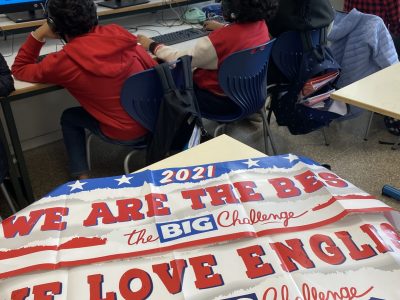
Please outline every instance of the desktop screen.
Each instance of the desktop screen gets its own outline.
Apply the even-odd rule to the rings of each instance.
[[[15,22],[20,22],[32,20],[42,19],[44,10],[44,4],[46,0],[0,0],[0,14],[6,13],[9,18]]]
[[[0,13],[16,12],[19,11],[33,9],[43,7],[39,4],[46,2],[43,0],[0,0]]]

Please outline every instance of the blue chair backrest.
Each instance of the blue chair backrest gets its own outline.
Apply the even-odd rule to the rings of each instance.
[[[122,88],[120,97],[122,106],[131,117],[151,132],[153,132],[156,124],[161,98],[162,100],[164,94],[159,77],[155,69],[152,68],[130,76],[124,83]],[[183,86],[184,79],[183,81],[182,63],[178,60],[178,61],[170,64],[174,78],[175,83],[178,88]]]
[[[232,54],[225,59],[220,67],[218,74],[219,84],[226,95],[240,107],[240,113],[235,115],[211,116],[211,118],[220,121],[225,121],[229,122],[241,119],[260,110],[265,103],[267,94],[267,71],[269,58],[274,40],[264,44],[248,49],[236,52]]]
[[[303,53],[303,45],[301,37],[300,32],[294,31],[289,31],[281,34],[276,40],[273,47],[272,52],[272,59],[275,64],[281,73],[290,81],[294,81],[297,77],[298,72],[302,61]],[[321,31],[317,29],[310,31],[313,46],[319,45]]]

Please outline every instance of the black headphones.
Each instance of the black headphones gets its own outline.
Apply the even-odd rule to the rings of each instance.
[[[61,39],[65,42],[67,42],[66,38],[64,33],[59,30],[59,26],[57,26],[56,20],[50,14],[48,7],[48,5],[51,0],[46,0],[45,5],[45,15],[47,23],[49,27],[55,34],[59,35]]]
[[[239,9],[240,5],[240,0],[222,0],[221,2],[222,12],[224,19],[230,22],[235,22],[238,17],[240,13]]]

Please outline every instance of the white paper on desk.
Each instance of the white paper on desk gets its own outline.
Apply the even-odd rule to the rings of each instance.
[[[345,103],[338,101],[336,101],[334,100],[328,110],[330,112],[336,113],[343,116],[347,114],[347,105]]]

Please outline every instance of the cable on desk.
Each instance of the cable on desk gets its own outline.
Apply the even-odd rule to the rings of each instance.
[[[179,19],[165,19],[164,16],[164,10],[161,10],[161,21],[159,20],[155,21],[158,23],[166,27],[180,26],[181,25],[185,24],[185,22],[183,18],[183,16],[188,7],[189,3],[187,0],[186,4],[187,2],[186,6],[183,11],[182,11],[181,7],[177,7],[180,9],[180,14],[178,13],[176,9],[172,7],[172,0],[163,0],[163,4],[165,5],[169,5],[170,8],[173,12],[178,18]],[[167,21],[175,21],[171,24],[168,24],[164,22]],[[180,23],[175,23],[178,21]]]
[[[158,35],[162,35],[160,34],[162,33],[157,30],[149,28],[142,28],[145,27],[157,27],[157,26],[151,25],[138,25],[138,26],[127,28],[126,29],[130,32],[133,33],[137,32],[139,29],[140,27],[143,30],[155,32]],[[164,27],[162,26],[158,26],[159,27]],[[135,30],[132,32],[131,31],[131,30]]]
[[[169,0],[169,6],[170,8],[173,12],[178,18],[180,21],[184,23],[183,17],[184,13],[186,10],[188,6],[188,4],[186,7],[182,13],[182,11],[180,6],[177,7],[180,9],[180,14],[173,8],[172,4],[172,0]],[[168,0],[165,0],[165,2],[168,2]]]

